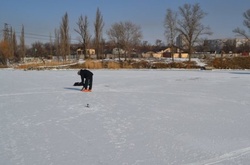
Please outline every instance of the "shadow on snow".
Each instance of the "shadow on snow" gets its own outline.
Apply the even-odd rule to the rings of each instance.
[[[69,87],[64,87],[64,89],[73,90],[80,91],[80,89],[79,88]]]

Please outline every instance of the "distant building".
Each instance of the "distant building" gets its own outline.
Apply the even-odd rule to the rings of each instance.
[[[87,54],[90,55],[95,55],[95,49],[87,49]]]
[[[125,54],[125,50],[124,50],[120,48],[115,48],[112,50],[112,54],[117,55],[121,54]]]
[[[85,55],[83,50],[80,48],[78,49],[77,49],[76,53],[78,58],[83,59],[87,58],[85,57],[96,58],[94,57],[95,55],[95,49],[87,49],[87,53],[86,51],[87,54]]]
[[[167,58],[171,58],[171,49],[169,48],[167,48],[158,52],[148,51],[150,52],[142,53],[142,57],[145,58],[152,58],[150,57],[157,58],[163,58],[161,57]],[[188,54],[186,53],[181,52],[179,48],[175,47],[173,49],[173,57],[176,58],[188,58]]]
[[[238,38],[235,39],[236,43],[236,48],[239,47],[244,44],[248,42],[249,42],[249,40],[245,38],[244,39],[240,38],[242,39],[236,39]]]
[[[232,39],[217,39],[205,40],[204,42],[204,46],[208,48],[207,49],[211,52],[219,53],[226,44],[234,45],[237,48],[244,44],[248,42],[248,39],[242,38],[236,38]]]

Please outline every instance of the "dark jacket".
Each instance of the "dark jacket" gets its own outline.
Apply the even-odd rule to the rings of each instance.
[[[87,79],[91,79],[93,75],[94,74],[90,71],[85,69],[81,69],[79,73],[80,77],[81,75],[82,81],[85,77]]]

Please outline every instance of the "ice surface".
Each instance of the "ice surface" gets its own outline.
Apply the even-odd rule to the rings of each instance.
[[[7,165],[140,165],[172,165],[193,164],[248,165],[250,161],[250,133],[249,129],[250,121],[250,71],[215,70],[211,71],[191,70],[92,70],[94,74],[93,92],[89,93],[80,92],[81,87],[72,86],[74,82],[81,81],[75,70],[25,71],[9,69],[0,71],[0,165]]]

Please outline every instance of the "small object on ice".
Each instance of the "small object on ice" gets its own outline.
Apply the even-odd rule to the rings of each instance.
[[[85,106],[89,108],[89,104],[88,104]]]

